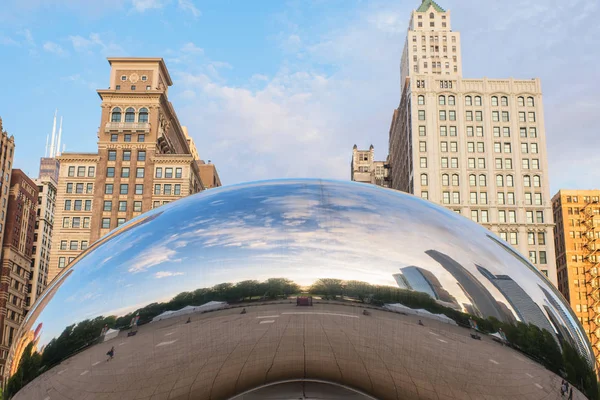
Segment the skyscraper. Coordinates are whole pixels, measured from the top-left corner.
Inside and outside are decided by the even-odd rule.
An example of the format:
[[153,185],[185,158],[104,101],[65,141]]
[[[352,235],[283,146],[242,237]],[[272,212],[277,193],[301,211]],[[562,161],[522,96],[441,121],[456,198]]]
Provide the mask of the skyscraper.
[[204,190],[198,165],[198,153],[192,140],[180,123],[173,107],[168,98],[168,89],[173,83],[162,58],[108,58],[111,68],[109,88],[96,91],[102,100],[97,153],[64,153],[59,156],[60,168],[57,199],[55,231],[53,237],[49,279],[51,279],[89,245],[115,228],[144,212],[180,198]]
[[11,171],[10,189],[6,217],[6,232],[3,239],[0,275],[1,279],[0,288],[0,358],[0,372],[3,372],[7,354],[25,314],[31,268],[32,252],[38,195],[37,185],[19,169]]
[[541,84],[539,79],[522,80],[508,79],[463,79],[460,33],[451,29],[451,15],[433,0],[423,0],[418,9],[412,12],[401,61],[401,105],[394,112],[389,135],[389,156],[391,187],[417,195],[443,205],[466,216],[490,229],[523,253],[552,281],[556,283],[556,270],[553,258],[554,247],[548,178]]

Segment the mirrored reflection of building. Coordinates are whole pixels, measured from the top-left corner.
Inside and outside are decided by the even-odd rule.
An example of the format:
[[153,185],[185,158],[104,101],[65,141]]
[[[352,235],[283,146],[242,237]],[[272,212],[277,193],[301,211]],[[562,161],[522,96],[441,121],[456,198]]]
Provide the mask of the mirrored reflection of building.
[[436,300],[440,303],[452,308],[461,309],[455,297],[450,294],[447,290],[443,288],[438,278],[430,271],[426,269],[413,266],[400,268],[402,274],[394,274],[394,277],[400,288],[411,290],[428,294],[428,295]]

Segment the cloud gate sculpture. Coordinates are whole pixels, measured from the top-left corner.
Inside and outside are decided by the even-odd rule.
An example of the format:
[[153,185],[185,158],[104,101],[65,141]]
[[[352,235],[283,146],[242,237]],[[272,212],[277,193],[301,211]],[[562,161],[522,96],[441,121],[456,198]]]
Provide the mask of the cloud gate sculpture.
[[593,354],[582,327],[558,291],[526,259],[484,227],[435,204],[401,192],[358,183],[316,180],[279,180],[236,185],[203,192],[153,210],[115,229],[84,252],[53,281],[13,338],[4,374],[5,394],[16,399],[273,399],[277,398],[352,399],[530,399],[557,398],[563,378],[570,382],[576,399],[597,396]]

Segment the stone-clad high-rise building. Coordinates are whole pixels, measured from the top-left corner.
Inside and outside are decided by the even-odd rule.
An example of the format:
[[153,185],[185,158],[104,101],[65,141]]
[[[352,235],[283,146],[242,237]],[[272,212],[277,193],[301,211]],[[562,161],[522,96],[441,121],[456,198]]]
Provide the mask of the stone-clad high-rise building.
[[168,89],[173,83],[162,58],[108,58],[111,67],[109,88],[97,91],[102,101],[97,153],[63,153],[57,158],[60,163],[57,200],[49,277],[51,279],[92,243],[113,229],[144,212],[185,196],[204,190],[198,165],[199,157],[193,141],[182,126],[168,97]]
[[28,285],[31,275],[32,253],[38,196],[37,185],[19,169],[13,169],[11,173],[9,196],[6,215],[6,231],[3,239],[0,275],[0,339],[0,372],[4,371],[4,365],[8,352],[26,312],[26,304],[28,296]]
[[548,182],[545,131],[540,79],[523,80],[509,79],[466,79],[462,77],[460,33],[451,29],[451,14],[432,0],[423,0],[418,9],[412,12],[401,61],[401,104],[394,112],[389,134],[389,158],[391,187],[417,195],[443,205],[489,228],[527,256],[534,265],[556,283],[552,214]]

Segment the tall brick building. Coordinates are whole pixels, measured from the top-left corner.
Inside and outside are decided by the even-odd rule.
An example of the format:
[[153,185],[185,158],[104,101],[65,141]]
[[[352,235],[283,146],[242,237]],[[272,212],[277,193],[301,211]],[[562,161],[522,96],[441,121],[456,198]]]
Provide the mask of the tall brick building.
[[127,221],[147,211],[204,189],[199,166],[199,157],[193,141],[179,121],[175,111],[168,99],[168,89],[173,83],[162,58],[108,58],[111,68],[109,88],[96,91],[102,100],[97,153],[64,153],[57,158],[60,163],[54,230],[48,280],[52,279],[90,244]]
[[0,336],[2,340],[0,344],[0,372],[4,371],[4,365],[8,350],[14,339],[17,330],[24,316],[26,303],[28,295],[28,285],[31,273],[32,253],[38,196],[37,185],[20,170],[16,169],[11,174],[9,196],[6,217],[6,226],[2,249],[0,276]]

